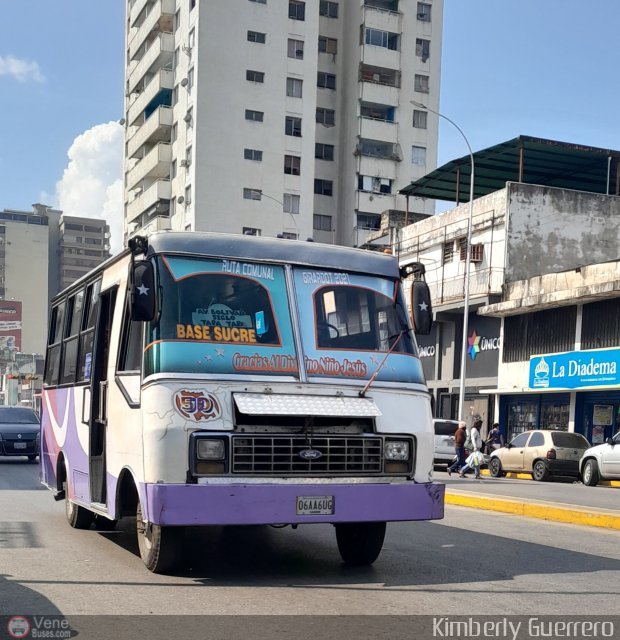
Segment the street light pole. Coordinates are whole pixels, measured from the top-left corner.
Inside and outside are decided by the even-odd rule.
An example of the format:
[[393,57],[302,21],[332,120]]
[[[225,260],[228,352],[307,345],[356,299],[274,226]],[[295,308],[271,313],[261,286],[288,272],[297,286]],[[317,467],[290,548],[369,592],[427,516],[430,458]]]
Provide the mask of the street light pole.
[[469,279],[471,255],[471,245],[473,221],[474,177],[474,158],[472,150],[468,140],[461,128],[452,120],[446,116],[417,101],[410,101],[413,105],[424,109],[433,113],[447,121],[454,126],[463,138],[467,146],[469,152],[471,167],[468,224],[466,244],[465,281],[463,320],[463,328],[461,350],[459,392],[458,419],[464,421],[464,404],[466,369],[466,363],[468,332],[469,302]]

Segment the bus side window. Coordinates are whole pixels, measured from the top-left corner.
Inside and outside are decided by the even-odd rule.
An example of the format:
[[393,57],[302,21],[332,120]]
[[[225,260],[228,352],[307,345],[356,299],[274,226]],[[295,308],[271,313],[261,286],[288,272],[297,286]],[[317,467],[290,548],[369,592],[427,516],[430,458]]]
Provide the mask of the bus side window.
[[52,308],[50,322],[50,326],[47,351],[45,375],[44,380],[46,385],[53,386],[59,384],[60,370],[61,350],[65,315],[65,307],[66,303],[64,300]]
[[142,331],[144,323],[131,320],[131,310],[128,302],[125,307],[121,337],[117,371],[130,372],[128,371],[137,372],[141,371],[142,343]]
[[77,372],[77,382],[90,382],[91,375],[95,329],[95,324],[97,320],[99,304],[99,296],[101,288],[101,278],[87,287],[81,324],[81,328],[79,342],[79,350]]
[[82,311],[84,299],[84,289],[72,296],[68,299],[66,329],[63,342],[62,357],[62,374],[60,380],[60,384],[74,383],[77,366],[78,354],[78,341],[82,315]]

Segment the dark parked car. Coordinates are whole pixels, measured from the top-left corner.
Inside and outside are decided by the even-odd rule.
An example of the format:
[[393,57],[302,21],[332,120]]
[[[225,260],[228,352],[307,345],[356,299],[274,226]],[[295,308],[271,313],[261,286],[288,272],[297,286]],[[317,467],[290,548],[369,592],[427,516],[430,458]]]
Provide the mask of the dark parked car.
[[38,416],[31,408],[7,406],[0,406],[0,455],[11,456],[27,456],[30,461],[36,460],[40,450],[40,421]]

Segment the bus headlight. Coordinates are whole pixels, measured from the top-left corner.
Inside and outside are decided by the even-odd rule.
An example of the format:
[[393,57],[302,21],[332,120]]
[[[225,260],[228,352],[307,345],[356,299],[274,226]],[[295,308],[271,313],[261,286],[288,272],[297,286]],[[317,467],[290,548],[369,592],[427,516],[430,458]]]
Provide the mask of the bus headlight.
[[218,439],[210,439],[202,438],[196,440],[196,455],[199,460],[223,460],[225,457],[225,444],[224,440]]
[[384,456],[385,460],[394,461],[405,461],[409,460],[410,450],[410,445],[408,441],[385,441]]

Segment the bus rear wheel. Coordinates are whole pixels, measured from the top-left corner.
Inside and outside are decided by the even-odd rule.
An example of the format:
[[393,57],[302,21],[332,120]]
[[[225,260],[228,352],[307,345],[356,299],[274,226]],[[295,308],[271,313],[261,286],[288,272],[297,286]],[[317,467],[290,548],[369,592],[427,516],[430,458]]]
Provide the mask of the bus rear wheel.
[[386,522],[367,522],[365,523],[346,523],[336,524],[336,536],[339,552],[345,564],[352,566],[362,566],[372,564],[380,554],[383,545],[386,529]]
[[64,488],[65,494],[65,511],[67,520],[72,528],[81,529],[88,529],[93,521],[93,513],[70,500],[69,493],[68,483],[65,482]]
[[160,573],[170,570],[177,564],[181,545],[181,536],[183,532],[182,528],[166,527],[143,521],[142,508],[138,500],[136,516],[136,525],[138,545],[141,558],[148,569],[154,573]]

